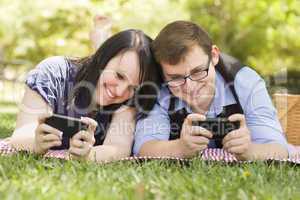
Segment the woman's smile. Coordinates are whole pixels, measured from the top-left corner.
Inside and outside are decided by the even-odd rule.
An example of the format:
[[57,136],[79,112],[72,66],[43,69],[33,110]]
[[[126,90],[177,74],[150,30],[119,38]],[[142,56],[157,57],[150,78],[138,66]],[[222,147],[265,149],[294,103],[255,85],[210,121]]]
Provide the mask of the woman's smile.
[[110,99],[112,99],[116,98],[116,96],[109,88],[105,83],[104,87],[107,95]]

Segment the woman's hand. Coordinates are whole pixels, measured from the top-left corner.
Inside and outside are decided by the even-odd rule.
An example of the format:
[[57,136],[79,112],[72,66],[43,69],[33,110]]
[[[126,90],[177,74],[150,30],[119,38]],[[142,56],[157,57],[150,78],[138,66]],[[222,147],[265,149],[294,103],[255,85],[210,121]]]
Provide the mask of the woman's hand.
[[40,154],[44,154],[51,148],[56,146],[60,146],[62,143],[62,132],[57,129],[50,126],[44,123],[45,119],[50,116],[46,116],[48,117],[43,117],[39,118],[38,125],[35,131],[34,150],[35,153]]
[[88,129],[80,131],[73,136],[70,140],[70,147],[68,151],[71,158],[73,159],[88,160],[90,154],[93,146],[95,142],[95,138],[94,135],[97,125],[98,125],[96,121],[90,118],[86,117],[82,117],[81,120],[84,123],[88,125]]

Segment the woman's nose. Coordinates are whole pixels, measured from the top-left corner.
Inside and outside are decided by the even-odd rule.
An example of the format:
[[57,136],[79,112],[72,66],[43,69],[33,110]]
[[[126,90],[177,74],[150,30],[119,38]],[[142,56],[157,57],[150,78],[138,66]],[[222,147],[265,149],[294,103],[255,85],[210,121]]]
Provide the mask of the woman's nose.
[[116,95],[119,97],[121,97],[125,95],[128,90],[128,84],[123,82],[123,83],[118,84],[118,86],[116,88]]

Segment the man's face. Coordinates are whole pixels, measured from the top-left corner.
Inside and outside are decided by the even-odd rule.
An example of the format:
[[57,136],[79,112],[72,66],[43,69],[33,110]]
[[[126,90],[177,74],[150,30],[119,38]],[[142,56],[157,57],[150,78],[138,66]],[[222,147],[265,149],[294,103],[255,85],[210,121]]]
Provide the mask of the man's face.
[[[211,57],[204,52],[198,45],[194,45],[180,62],[174,65],[169,64],[165,62],[161,62],[162,67],[165,80],[167,82],[171,80],[177,80],[185,77],[191,74],[193,75],[190,77],[196,81],[191,80],[190,78],[186,78],[184,84],[180,86],[172,87],[169,83],[169,88],[172,93],[177,97],[185,101],[189,106],[198,110],[202,108],[205,109],[209,106],[213,98],[215,89],[215,69],[214,67],[218,61],[219,53],[217,47],[213,47]],[[197,74],[201,73],[205,75],[207,71],[207,76],[203,76],[203,78],[199,80]]]

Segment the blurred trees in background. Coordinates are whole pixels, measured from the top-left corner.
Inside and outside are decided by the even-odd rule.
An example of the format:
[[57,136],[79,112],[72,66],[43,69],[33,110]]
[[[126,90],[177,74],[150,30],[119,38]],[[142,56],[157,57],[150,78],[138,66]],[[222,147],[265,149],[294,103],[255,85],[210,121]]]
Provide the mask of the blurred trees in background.
[[45,0],[41,1],[35,0],[0,0],[0,60],[13,60],[18,59],[27,60],[33,64],[23,66],[27,69],[31,68],[42,59],[52,55],[85,56],[93,52],[92,46],[89,40],[88,34],[92,27],[92,19],[95,14],[101,14],[109,16],[113,19],[113,32],[131,28],[138,28],[143,30],[152,37],[156,36],[160,29],[168,23],[179,19],[190,20],[197,23],[205,28],[219,47],[224,51],[237,57],[247,64],[253,67],[264,75],[272,74],[278,72],[282,69],[299,70],[300,56],[300,0],[294,0],[179,0],[91,0]]

